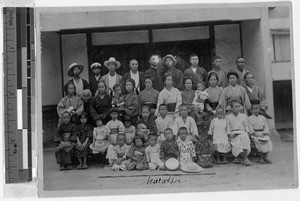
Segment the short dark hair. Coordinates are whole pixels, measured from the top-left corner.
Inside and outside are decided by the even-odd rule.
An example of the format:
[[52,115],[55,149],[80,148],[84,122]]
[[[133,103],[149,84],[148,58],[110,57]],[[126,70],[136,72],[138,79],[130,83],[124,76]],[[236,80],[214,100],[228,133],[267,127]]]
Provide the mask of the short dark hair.
[[187,133],[187,128],[185,127],[180,127],[178,130],[178,134],[179,132],[180,131],[186,131]]
[[173,130],[170,128],[166,128],[164,132],[164,135],[166,131],[170,130],[172,133],[173,135]]
[[157,140],[157,136],[158,137],[156,133],[150,133],[149,136],[149,140],[151,137],[155,137]]
[[162,107],[167,107],[167,105],[163,103],[159,105],[159,109]]
[[240,56],[236,58],[236,64],[238,60],[241,59],[245,59],[241,56]]
[[149,113],[150,111],[150,107],[148,105],[144,105],[141,107],[141,111],[144,109],[148,109]]
[[84,117],[88,118],[88,116],[87,112],[83,111],[78,115],[78,119],[81,119],[84,115]]
[[251,105],[251,106],[256,105],[260,105],[260,101],[256,99],[250,101]]
[[240,101],[236,100],[234,100],[230,102],[231,109],[232,107],[233,109],[233,105],[237,103],[241,105]]
[[144,139],[143,136],[139,135],[135,135],[134,139],[133,140],[134,145],[136,145],[136,142],[134,142],[138,139],[139,139],[143,142],[141,143],[144,143]]
[[120,136],[123,136],[125,138],[126,137],[124,133],[120,133],[117,135],[117,139],[119,139]]
[[119,115],[119,110],[116,108],[111,108],[110,110],[110,114],[114,113],[118,113]]
[[212,60],[213,63],[216,59],[221,59],[221,57],[217,55],[215,55]]
[[115,84],[113,87],[114,92],[117,88],[121,87],[121,85],[119,84]]
[[179,107],[179,108],[184,107],[188,107],[186,104],[182,103]]
[[197,55],[193,53],[193,54],[190,55],[189,59],[191,59],[193,57],[198,57],[198,55]]

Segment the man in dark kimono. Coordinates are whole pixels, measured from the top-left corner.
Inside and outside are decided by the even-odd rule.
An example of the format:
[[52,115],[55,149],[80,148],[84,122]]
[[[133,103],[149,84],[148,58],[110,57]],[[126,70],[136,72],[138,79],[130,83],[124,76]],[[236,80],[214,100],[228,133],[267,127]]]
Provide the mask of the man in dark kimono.
[[154,80],[153,81],[153,88],[157,90],[157,91],[161,91],[164,87],[163,81],[162,77],[163,73],[161,68],[159,68],[159,64],[160,56],[158,55],[152,55],[149,59],[150,67],[145,73],[145,75],[150,75],[152,76]]

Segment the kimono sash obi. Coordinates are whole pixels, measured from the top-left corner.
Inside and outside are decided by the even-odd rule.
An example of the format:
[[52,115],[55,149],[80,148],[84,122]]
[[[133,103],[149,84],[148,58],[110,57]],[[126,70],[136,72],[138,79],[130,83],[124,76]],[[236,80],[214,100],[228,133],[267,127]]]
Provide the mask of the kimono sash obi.
[[167,111],[170,112],[175,112],[176,107],[176,103],[170,103],[168,104],[167,105]]
[[262,132],[264,130],[262,129],[254,129],[255,132]]
[[216,109],[217,105],[218,107],[219,102],[210,102],[208,103],[209,105],[213,110]]
[[112,127],[110,135],[111,134],[119,134],[119,128],[113,128]]
[[149,102],[145,102],[144,105],[149,106],[150,109],[156,109],[157,108],[157,104],[155,103]]

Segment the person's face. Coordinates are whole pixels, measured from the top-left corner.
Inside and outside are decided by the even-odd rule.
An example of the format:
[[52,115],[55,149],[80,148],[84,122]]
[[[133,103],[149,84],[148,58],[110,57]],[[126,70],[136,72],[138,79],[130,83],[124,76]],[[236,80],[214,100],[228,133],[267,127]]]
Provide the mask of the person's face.
[[76,77],[79,76],[80,72],[80,71],[79,67],[74,67],[72,71],[74,76]]
[[159,60],[158,56],[155,55],[151,57],[150,60],[150,64],[155,67],[158,66]]
[[87,117],[83,116],[80,118],[80,122],[83,124],[86,124],[87,120]]
[[170,76],[168,76],[165,81],[165,85],[168,86],[172,86],[173,82],[172,77]]
[[104,124],[103,123],[101,120],[97,120],[96,122],[96,126],[99,127],[100,127]]
[[244,68],[244,66],[245,60],[243,58],[239,58],[236,63],[239,68]]
[[259,114],[260,110],[260,106],[258,104],[256,105],[252,105],[252,113],[256,116]]
[[166,58],[165,62],[167,67],[170,68],[173,66],[173,60],[170,58]]
[[242,106],[238,103],[234,103],[233,106],[232,111],[233,109],[233,113],[238,114],[240,111],[240,107]]
[[145,119],[149,117],[150,113],[148,109],[147,108],[143,108],[142,111],[142,117]]
[[125,121],[124,123],[126,128],[129,128],[131,125],[131,121]]
[[219,119],[223,119],[224,114],[223,113],[223,109],[219,109],[221,108],[217,109],[216,114],[217,118]]
[[237,79],[235,75],[230,75],[229,77],[229,81],[230,85],[235,85],[237,83]]
[[179,130],[179,136],[181,139],[181,140],[185,141],[187,136],[187,134],[186,130]]
[[125,87],[127,92],[131,92],[133,89],[133,84],[130,82],[126,82],[126,83]]
[[166,106],[162,106],[159,108],[159,112],[161,116],[166,116],[167,112],[167,107]]
[[171,130],[168,130],[164,132],[164,133],[166,140],[170,141],[171,140],[173,139],[173,134]]
[[218,68],[222,67],[221,66],[221,59],[216,59],[213,61],[213,65]]
[[68,124],[69,123],[71,118],[69,114],[65,113],[64,115],[63,113],[62,119],[63,123]]
[[155,137],[151,137],[149,140],[149,144],[153,147],[157,142],[157,138]]
[[114,72],[116,67],[116,64],[114,63],[109,63],[108,65],[108,69],[110,72]]
[[189,79],[188,78],[185,82],[185,88],[189,90],[190,89],[192,89],[192,81]]
[[197,56],[194,56],[190,58],[190,61],[191,65],[196,66],[199,64],[199,60]]
[[186,106],[182,106],[181,108],[180,106],[180,113],[182,117],[186,117],[188,113],[187,107]]
[[202,83],[198,83],[197,85],[197,89],[201,91],[202,91],[206,88],[205,87]]
[[153,86],[152,87],[153,84],[151,79],[146,79],[145,82],[145,86],[147,89],[151,89]]
[[114,120],[116,120],[118,117],[118,113],[116,112],[112,112],[111,114],[111,118]]
[[248,74],[245,81],[248,86],[251,86],[253,84],[253,80],[254,78],[252,74]]
[[125,136],[121,135],[122,136],[118,136],[117,141],[118,144],[121,148],[125,143]]
[[98,89],[99,93],[104,94],[106,92],[106,88],[103,82],[100,82],[98,85]]
[[121,87],[117,87],[114,92],[116,95],[121,95],[122,93]]
[[74,95],[75,92],[75,88],[73,84],[69,84],[68,87],[68,94],[70,95]]
[[137,147],[141,147],[143,144],[142,140],[140,139],[135,139],[135,144]]
[[141,123],[137,125],[137,129],[147,129],[146,125],[142,123]]
[[210,82],[210,86],[215,87],[217,84],[217,80],[215,76],[211,76],[209,82]]
[[82,101],[85,103],[88,103],[90,99],[90,97],[88,93],[83,93]]
[[138,62],[136,60],[132,60],[132,62],[131,60],[129,65],[132,72],[137,72],[138,68]]
[[99,67],[94,67],[92,71],[94,75],[98,76],[99,74],[100,76],[101,68]]

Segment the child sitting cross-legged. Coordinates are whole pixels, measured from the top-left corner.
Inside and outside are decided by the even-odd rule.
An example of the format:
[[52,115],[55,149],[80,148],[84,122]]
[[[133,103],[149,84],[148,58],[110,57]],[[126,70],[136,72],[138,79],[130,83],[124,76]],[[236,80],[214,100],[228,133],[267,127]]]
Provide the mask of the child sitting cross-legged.
[[178,146],[176,142],[175,141],[175,137],[173,134],[173,133],[172,129],[168,128],[164,132],[166,140],[162,142],[160,152],[160,158],[164,163],[164,165],[166,165],[165,163],[168,159],[173,158],[178,159],[180,155]]
[[129,149],[129,148],[125,143],[125,134],[118,134],[117,139],[117,145],[113,146],[111,155],[112,169],[112,170],[116,171],[121,170],[123,171],[126,170],[126,154],[128,153]]
[[164,163],[160,158],[160,146],[161,145],[157,144],[157,135],[155,134],[150,134],[149,139],[149,145],[145,150],[147,158],[147,162],[149,163],[149,168],[150,170],[154,170],[158,168],[159,169],[164,169]]
[[273,150],[272,149],[272,142],[270,139],[270,134],[267,120],[264,116],[259,114],[260,112],[260,102],[258,101],[253,101],[252,104],[252,114],[249,118],[249,123],[251,138],[254,140],[256,148],[258,149],[260,156],[258,163],[263,164],[268,163],[268,164],[272,163],[268,158],[268,153]]

